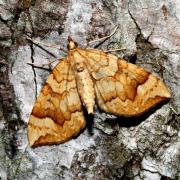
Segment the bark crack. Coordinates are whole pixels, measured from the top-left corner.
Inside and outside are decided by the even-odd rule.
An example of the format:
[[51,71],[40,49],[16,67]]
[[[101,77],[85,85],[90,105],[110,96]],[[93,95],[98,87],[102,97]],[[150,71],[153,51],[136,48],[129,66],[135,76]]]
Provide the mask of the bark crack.
[[128,8],[128,12],[130,16],[137,28],[140,34],[142,34],[142,33],[141,29],[136,20],[129,9]]
[[146,39],[151,45],[151,41],[150,43],[149,40],[152,35],[154,31],[154,27],[153,29],[150,34],[149,34],[147,38],[144,37],[141,29],[139,25],[138,24],[137,20],[135,18],[132,14],[130,10],[128,8],[128,12],[131,18],[136,26],[136,27],[138,30],[140,35],[142,35],[144,39]]
[[[34,66],[32,66],[33,75],[34,77],[35,91],[35,98],[37,98],[37,85],[36,72]],[[35,62],[34,57],[34,52],[35,54],[33,44],[34,43],[30,42],[31,56],[31,63],[34,63]]]

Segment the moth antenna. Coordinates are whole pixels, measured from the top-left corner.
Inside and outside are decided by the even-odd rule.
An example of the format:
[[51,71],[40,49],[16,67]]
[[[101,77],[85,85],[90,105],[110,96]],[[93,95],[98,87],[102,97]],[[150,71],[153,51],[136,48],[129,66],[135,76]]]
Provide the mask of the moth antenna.
[[125,48],[119,48],[115,49],[110,49],[103,51],[107,53],[110,52],[123,51],[127,49]]
[[100,41],[106,41],[104,40],[108,39],[115,34],[118,28],[118,26],[116,26],[112,32],[108,35],[104,37],[90,41],[90,42],[87,43],[89,44],[94,43]]
[[60,48],[56,45],[51,45],[43,43],[39,41],[33,39],[29,37],[26,37],[26,39],[37,45],[48,47],[58,49],[59,51]]
[[66,53],[68,52],[63,48],[60,48],[60,50]]

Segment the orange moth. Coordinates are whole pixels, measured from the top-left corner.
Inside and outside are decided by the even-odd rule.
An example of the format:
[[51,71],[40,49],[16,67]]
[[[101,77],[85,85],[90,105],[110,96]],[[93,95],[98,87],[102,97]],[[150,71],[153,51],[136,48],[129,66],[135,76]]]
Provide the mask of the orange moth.
[[100,110],[119,116],[131,117],[132,116],[139,116],[161,102],[171,97],[170,93],[168,89],[162,81],[142,68],[127,62],[113,55],[105,53],[103,51],[92,49],[80,49],[77,45],[71,38],[68,38],[68,54],[66,58],[60,60],[60,61],[52,71],[38,97],[32,110],[28,124],[28,134],[29,144],[34,147],[42,145],[63,143],[79,134],[81,130],[85,127],[86,123],[82,107],[84,106],[89,114],[93,114],[94,113],[93,109],[96,102]]

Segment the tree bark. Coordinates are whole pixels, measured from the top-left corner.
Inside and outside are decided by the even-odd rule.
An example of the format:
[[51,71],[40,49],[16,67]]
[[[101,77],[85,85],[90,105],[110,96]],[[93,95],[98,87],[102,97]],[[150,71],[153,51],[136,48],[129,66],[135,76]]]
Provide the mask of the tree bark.
[[[180,100],[180,22],[180,2],[167,0],[152,1],[144,0],[113,1],[99,0],[77,1],[73,0],[65,1],[57,0],[53,1],[29,0],[1,0],[0,5],[0,99],[0,170],[0,179],[54,179],[85,179],[89,180],[94,179],[148,179],[178,179],[180,147],[180,142],[178,138],[179,128]],[[126,47],[126,51],[115,52],[116,55],[140,66],[160,77],[170,89],[172,96],[171,100],[167,103],[144,116],[137,118],[117,118],[111,115],[101,112],[96,108],[94,119],[78,137],[60,145],[46,146],[33,149],[28,145],[27,134],[27,124],[35,99],[48,76],[49,71],[32,67],[26,63],[29,62],[41,65],[58,58],[66,56],[65,52],[57,49],[35,44],[27,40],[27,36],[45,44],[55,45],[66,50],[68,36],[71,36],[83,48],[89,41],[109,35],[118,24],[118,29],[114,36],[99,44],[93,44],[93,47],[104,50]]]

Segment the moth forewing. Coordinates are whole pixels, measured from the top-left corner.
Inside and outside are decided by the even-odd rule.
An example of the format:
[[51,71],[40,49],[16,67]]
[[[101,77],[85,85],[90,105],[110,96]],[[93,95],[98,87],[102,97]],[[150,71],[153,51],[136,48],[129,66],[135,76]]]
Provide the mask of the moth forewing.
[[51,144],[57,144],[65,142],[70,139],[77,135],[85,126],[85,121],[82,109],[82,104],[78,92],[74,75],[68,60],[63,58],[53,70],[48,78],[37,99],[33,108],[28,124],[28,137],[30,145],[34,147],[42,145]]
[[89,49],[78,49],[81,55],[83,55],[86,61],[87,66],[93,78],[93,84],[94,82],[96,100],[99,107],[107,113],[111,113],[115,115],[129,117],[134,116],[138,116],[142,114],[147,111],[161,102],[170,98],[170,93],[168,89],[164,83],[158,78],[149,72],[140,67],[133,64],[129,63],[122,59],[118,59],[116,56],[105,53],[101,51]]

